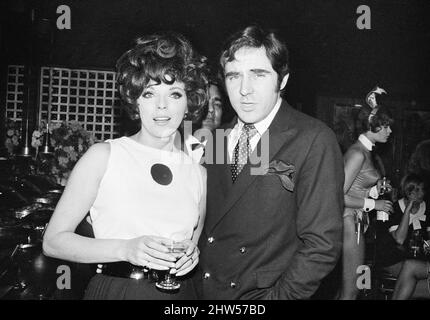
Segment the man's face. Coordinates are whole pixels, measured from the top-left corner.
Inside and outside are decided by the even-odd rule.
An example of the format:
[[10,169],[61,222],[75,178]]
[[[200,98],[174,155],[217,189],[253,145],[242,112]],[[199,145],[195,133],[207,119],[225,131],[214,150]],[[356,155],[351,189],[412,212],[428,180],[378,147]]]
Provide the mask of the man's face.
[[278,84],[278,76],[266,54],[265,47],[257,48],[251,48],[245,47],[238,50],[235,54],[235,60],[226,63],[224,69],[226,89],[231,103],[241,120],[246,123],[255,123],[264,119],[272,110],[280,97],[280,89],[284,89],[289,75],[285,76],[279,89]]
[[202,123],[202,127],[207,128],[211,130],[217,129],[221,124],[222,115],[223,111],[222,99],[220,91],[216,85],[210,85],[209,92],[209,97],[208,112],[206,117]]

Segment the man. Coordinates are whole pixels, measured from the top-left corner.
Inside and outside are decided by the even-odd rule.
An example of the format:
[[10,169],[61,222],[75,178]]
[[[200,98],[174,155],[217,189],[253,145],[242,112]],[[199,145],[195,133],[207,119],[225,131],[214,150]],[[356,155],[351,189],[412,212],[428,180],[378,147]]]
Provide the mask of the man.
[[212,131],[220,127],[223,113],[223,97],[220,90],[219,85],[215,80],[210,80],[209,87],[209,93],[208,112],[205,118],[202,122],[202,127]]
[[[343,165],[342,158],[334,133],[321,122],[293,109],[280,95],[286,84],[289,76],[287,47],[274,34],[253,26],[236,34],[231,38],[222,54],[220,62],[224,72],[226,91],[238,117],[226,139],[225,148],[225,157],[228,163],[208,165],[208,194],[207,213],[204,230],[199,243],[201,252],[197,284],[202,299],[305,299],[311,297],[319,286],[320,282],[334,267],[341,252],[343,196]],[[269,146],[268,154],[269,168],[264,173],[254,174],[249,160],[243,167],[244,154],[254,160],[258,149],[265,153],[267,141]],[[216,153],[222,152],[222,139],[215,139]]]

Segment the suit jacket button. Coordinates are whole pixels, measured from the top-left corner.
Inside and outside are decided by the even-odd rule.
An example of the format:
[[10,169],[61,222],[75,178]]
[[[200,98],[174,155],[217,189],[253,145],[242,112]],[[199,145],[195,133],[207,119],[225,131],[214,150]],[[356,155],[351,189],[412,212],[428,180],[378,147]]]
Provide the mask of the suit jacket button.
[[235,287],[236,289],[236,285],[237,286],[235,282],[232,281],[230,284],[230,287],[234,289]]
[[209,243],[213,243],[215,239],[213,238],[215,237],[209,237],[208,240]]
[[240,253],[244,254],[246,251],[246,247],[242,247],[238,250],[240,250]]
[[210,278],[210,273],[206,272],[205,274],[204,272],[203,278],[206,279]]

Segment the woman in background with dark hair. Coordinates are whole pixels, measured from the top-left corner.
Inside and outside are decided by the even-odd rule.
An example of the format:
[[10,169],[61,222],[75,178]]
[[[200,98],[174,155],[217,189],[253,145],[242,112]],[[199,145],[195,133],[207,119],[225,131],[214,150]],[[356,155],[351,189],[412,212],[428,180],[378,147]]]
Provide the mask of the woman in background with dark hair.
[[369,223],[368,211],[375,209],[387,212],[392,212],[392,203],[387,200],[374,200],[378,197],[381,185],[381,176],[374,164],[371,153],[375,143],[386,143],[391,133],[391,126],[393,121],[388,111],[385,107],[377,105],[375,94],[386,93],[381,89],[377,87],[367,95],[366,100],[369,106],[364,106],[360,111],[358,117],[361,124],[361,133],[356,141],[347,151],[344,156],[344,168],[345,172],[344,193],[345,208],[344,213],[344,227],[342,271],[342,286],[339,299],[349,300],[356,299],[359,290],[356,285],[357,275],[357,268],[364,263],[365,245],[363,237]]
[[426,140],[422,140],[416,147],[409,160],[407,168],[407,174],[411,173],[419,175],[423,178],[426,196],[425,199],[427,203],[430,203],[430,139]]
[[[139,38],[134,48],[128,51],[118,60],[117,67],[120,93],[134,117],[140,119],[141,129],[134,135],[106,141],[92,146],[76,165],[44,235],[43,250],[49,256],[82,263],[102,263],[89,284],[85,295],[85,299],[192,299],[196,297],[191,281],[183,277],[179,292],[173,295],[157,290],[147,276],[154,270],[170,270],[178,276],[187,276],[198,263],[199,251],[196,245],[202,229],[205,214],[206,188],[206,170],[175,145],[178,128],[185,117],[192,118],[203,108],[207,101],[207,78],[204,58],[199,56],[183,36],[171,33],[163,33]],[[95,238],[88,238],[75,234],[75,228],[89,210]],[[180,258],[169,250],[173,242],[180,242],[189,249]]]

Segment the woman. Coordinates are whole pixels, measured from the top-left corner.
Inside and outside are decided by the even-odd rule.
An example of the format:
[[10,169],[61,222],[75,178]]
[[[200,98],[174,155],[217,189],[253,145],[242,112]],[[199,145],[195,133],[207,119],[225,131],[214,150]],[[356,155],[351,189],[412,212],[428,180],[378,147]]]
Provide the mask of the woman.
[[[158,270],[170,270],[178,276],[186,276],[197,265],[199,252],[196,245],[202,229],[205,214],[206,180],[205,170],[177,147],[174,142],[177,130],[184,118],[198,114],[207,101],[206,93],[207,81],[204,59],[196,54],[188,41],[181,35],[165,33],[138,38],[134,48],[126,52],[117,62],[119,88],[122,99],[126,101],[135,118],[140,118],[141,129],[132,136],[115,139],[92,146],[76,165],[44,235],[43,247],[45,254],[57,258],[84,263],[103,263],[90,282],[85,295],[85,299],[195,299],[195,294],[190,281],[184,278],[179,293],[172,295],[157,290],[153,282],[146,279],[147,269]],[[74,233],[76,227],[89,210],[96,239],[87,238]],[[177,261],[177,256],[169,252],[168,247],[174,241],[182,241],[188,248],[185,254]]]
[[[428,164],[430,160],[424,160],[426,154],[430,157],[429,149],[430,144],[427,141],[427,154],[425,151],[425,141],[419,144],[410,161],[408,171],[417,173],[409,173],[402,181],[405,197],[404,199],[399,200],[399,206],[395,207],[395,211],[397,219],[393,220],[392,234],[396,241],[399,245],[407,244],[411,238],[413,233],[429,243],[430,235],[430,221],[428,203],[425,199],[428,199],[428,188],[426,192],[425,186],[430,172]],[[391,268],[397,267],[397,273],[391,272],[398,277],[392,299],[395,300],[404,300],[412,298],[430,298],[430,290],[428,286],[430,272],[430,262],[422,259],[407,259],[402,263],[395,264]],[[425,246],[425,250],[430,251],[429,246]],[[421,157],[423,161],[418,161]],[[419,246],[423,245],[419,242]]]
[[369,224],[368,211],[374,210],[392,212],[392,203],[387,200],[373,200],[370,196],[377,198],[382,184],[381,176],[373,163],[371,152],[375,143],[386,143],[392,131],[390,127],[392,120],[385,108],[377,105],[375,94],[383,92],[377,87],[367,95],[366,100],[369,106],[364,106],[358,115],[361,125],[362,132],[357,140],[347,151],[344,156],[344,168],[345,172],[344,193],[345,208],[344,213],[343,262],[342,285],[340,299],[352,300],[356,298],[359,290],[356,284],[357,278],[357,268],[364,263],[364,255],[365,245],[363,236]]

